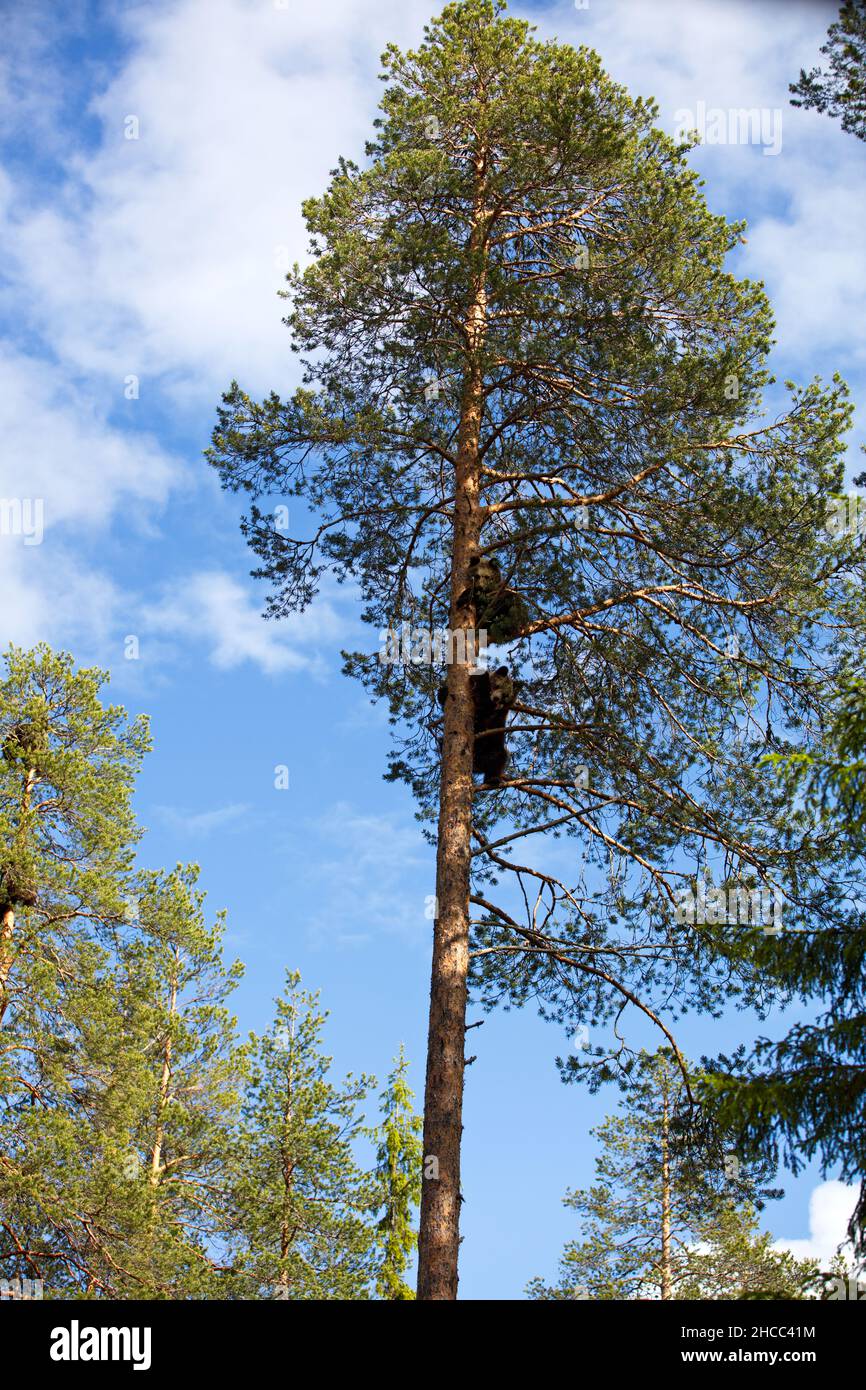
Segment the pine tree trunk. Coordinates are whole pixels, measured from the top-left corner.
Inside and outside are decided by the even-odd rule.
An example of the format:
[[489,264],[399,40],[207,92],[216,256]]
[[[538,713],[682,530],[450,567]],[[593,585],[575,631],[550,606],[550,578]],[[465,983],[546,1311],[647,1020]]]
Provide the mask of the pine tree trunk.
[[[162,1063],[157,1102],[156,1128],[151,1153],[149,1176],[149,1181],[152,1187],[158,1186],[162,1169],[162,1155],[165,1137],[165,1126],[164,1119],[169,1097],[172,1070],[172,1042],[170,1031],[164,1040]],[[176,1012],[177,998],[177,977],[171,981],[169,1009],[169,1021],[173,1021]]]
[[290,1296],[290,1281],[288,1258],[294,1242],[295,1224],[292,1218],[293,1181],[295,1164],[292,1148],[293,1094],[296,1019],[293,1009],[291,1019],[289,1063],[286,1076],[286,1099],[283,1114],[283,1142],[281,1154],[283,1185],[283,1205],[280,1235],[280,1270],[276,1297],[288,1300]]
[[455,661],[448,671],[440,781],[435,916],[424,1110],[424,1162],[420,1218],[417,1299],[422,1300],[453,1300],[457,1297],[464,1049],[469,955],[469,910],[473,784],[474,712],[470,673],[475,654],[475,612],[472,606],[457,607],[469,584],[469,562],[477,549],[481,525],[479,439],[484,397],[480,352],[487,320],[484,260],[486,158],[482,155],[476,160],[476,194],[470,252],[476,263],[473,295],[466,322],[468,362],[463,384],[458,453],[456,465],[450,620],[452,632],[467,630],[466,662]]
[[[0,1023],[2,1023],[9,1001],[8,982],[15,956],[14,937],[16,923],[14,902],[9,902],[3,910],[0,919]],[[23,780],[19,826],[15,836],[16,847],[22,837],[24,819],[31,806],[33,789],[36,783],[37,771],[35,767],[29,767]]]
[[14,957],[15,910],[13,905],[8,905],[4,910],[0,919],[0,1023],[4,1017],[8,1002],[7,984]]
[[663,1300],[672,1298],[671,1257],[671,1186],[669,1144],[669,1118],[667,1088],[665,1084],[665,1092],[663,1100],[662,1141],[662,1247],[661,1270],[661,1296]]

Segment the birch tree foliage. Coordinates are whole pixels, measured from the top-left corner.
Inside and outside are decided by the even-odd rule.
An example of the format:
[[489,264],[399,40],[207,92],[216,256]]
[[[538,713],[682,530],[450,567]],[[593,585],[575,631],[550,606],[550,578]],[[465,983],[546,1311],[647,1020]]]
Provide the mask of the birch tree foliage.
[[[304,203],[310,259],[289,275],[287,324],[304,372],[295,395],[255,400],[235,382],[224,397],[209,456],[225,486],[250,498],[242,526],[270,588],[267,613],[276,618],[309,605],[326,570],[358,591],[372,629],[447,628],[455,489],[462,386],[471,368],[481,369],[480,547],[527,602],[530,621],[504,656],[523,682],[508,732],[513,766],[501,789],[476,789],[474,816],[475,984],[486,1001],[536,999],[547,1014],[569,1026],[632,1006],[673,1016],[684,999],[711,1010],[732,990],[759,1008],[772,993],[773,942],[756,921],[677,922],[676,895],[709,866],[720,885],[783,893],[787,926],[811,930],[850,919],[850,854],[827,834],[804,838],[790,823],[785,799],[756,774],[758,755],[815,737],[835,671],[846,662],[862,629],[862,560],[854,540],[826,531],[827,495],[840,488],[849,408],[844,382],[777,385],[770,372],[773,316],[762,285],[737,278],[729,263],[745,228],[709,211],[687,150],[656,127],[657,107],[611,81],[593,50],[537,40],[531,26],[485,0],[447,5],[415,51],[385,50],[381,113],[361,163],[341,158],[325,193]],[[395,732],[389,776],[411,784],[426,822],[435,816],[439,766],[438,669],[422,648],[409,663],[381,663],[376,636],[367,652],[346,653],[346,670],[388,701]],[[309,529],[290,537],[272,512],[286,498],[308,504]],[[479,282],[484,286],[484,324],[467,331],[467,305]],[[549,841],[560,835],[580,842],[570,855]]]

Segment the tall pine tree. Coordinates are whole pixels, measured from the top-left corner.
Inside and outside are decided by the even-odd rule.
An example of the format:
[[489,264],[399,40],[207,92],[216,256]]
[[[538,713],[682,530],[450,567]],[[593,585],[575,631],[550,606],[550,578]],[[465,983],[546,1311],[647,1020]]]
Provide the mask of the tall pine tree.
[[[849,410],[844,385],[792,387],[770,421],[760,419],[773,324],[762,286],[737,279],[725,265],[744,229],[708,212],[685,148],[655,128],[656,107],[611,82],[594,52],[539,40],[497,0],[460,0],[429,25],[418,51],[385,50],[382,113],[362,165],[342,158],[325,193],[303,205],[311,240],[309,264],[290,275],[288,324],[304,365],[303,384],[291,399],[255,401],[236,383],[224,397],[210,455],[226,486],[251,496],[243,528],[272,587],[272,616],[306,607],[327,568],[359,586],[365,619],[381,631],[421,630],[408,660],[392,661],[393,647],[348,655],[347,668],[388,700],[398,733],[390,774],[413,785],[437,848],[419,1252],[419,1298],[453,1299],[457,1292],[465,1018],[472,943],[475,979],[484,1000],[539,998],[547,1014],[568,1024],[635,1006],[669,1030],[675,999],[715,1010],[730,989],[759,1005],[768,992],[766,969],[755,958],[764,922],[677,917],[677,893],[711,862],[727,887],[785,897],[789,922],[833,917],[844,848],[826,839],[804,851],[788,828],[784,797],[769,795],[755,772],[754,740],[776,747],[818,717],[833,673],[862,624],[862,562],[851,548],[835,552],[824,528],[825,496],[839,486]],[[581,840],[587,873],[522,853],[522,842],[547,832]],[[268,507],[285,497],[305,499],[313,514],[309,535],[287,536]],[[490,685],[476,665],[483,628],[511,666]]]

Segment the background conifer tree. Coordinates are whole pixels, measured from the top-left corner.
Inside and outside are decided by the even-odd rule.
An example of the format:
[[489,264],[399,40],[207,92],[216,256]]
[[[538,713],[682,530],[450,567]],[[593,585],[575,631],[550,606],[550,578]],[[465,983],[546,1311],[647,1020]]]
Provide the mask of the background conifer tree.
[[233,1261],[241,1296],[299,1300],[365,1299],[370,1297],[377,1267],[373,1214],[378,1193],[372,1175],[361,1170],[352,1149],[364,1126],[360,1109],[375,1078],[361,1074],[336,1085],[329,1077],[331,1060],[319,1050],[326,1016],[319,1011],[317,996],[302,990],[298,973],[288,972],[285,994],[277,998],[274,1022],[266,1034],[251,1039],[251,1075],[243,1100],[242,1118],[232,1166],[233,1186],[230,1199],[234,1222]]
[[120,707],[102,705],[99,697],[108,675],[95,669],[75,669],[71,655],[54,653],[43,643],[29,652],[10,647],[4,658],[5,671],[0,686],[0,1017],[17,995],[16,975],[24,991],[27,963],[35,955],[59,963],[71,933],[110,927],[123,919],[135,844],[140,837],[130,803],[136,773],[150,742],[146,720],[129,721]]
[[800,1260],[787,1251],[773,1250],[773,1236],[767,1232],[761,1232],[756,1212],[747,1205],[737,1207],[731,1204],[720,1211],[716,1219],[702,1228],[702,1244],[688,1252],[677,1294],[680,1299],[753,1299],[796,1300],[821,1298],[824,1291],[824,1281],[817,1261],[813,1259]]
[[239,966],[224,967],[221,958],[222,922],[206,927],[195,867],[179,867],[171,873],[143,873],[136,881],[135,908],[112,953],[83,935],[72,940],[70,957],[79,967],[59,992],[52,971],[45,971],[3,1032],[3,1151],[0,1174],[4,1222],[1,1244],[4,1272],[42,1278],[48,1297],[169,1298],[217,1296],[226,1280],[219,1253],[229,1234],[224,1173],[236,1123],[244,1061],[225,1002],[239,979]]
[[198,867],[178,865],[172,873],[144,872],[138,880],[137,930],[122,950],[119,965],[119,998],[128,1021],[130,1046],[116,1069],[116,1087],[127,1092],[131,1113],[129,1160],[144,1218],[133,1242],[133,1256],[144,1285],[163,1297],[219,1297],[229,1267],[222,1258],[231,1227],[227,1176],[239,1121],[239,1107],[246,1077],[247,1051],[237,1041],[236,1022],[227,1005],[244,972],[240,963],[223,961],[224,914],[209,926],[204,916],[205,895],[197,889]]
[[381,1098],[381,1118],[379,1127],[375,1174],[379,1187],[381,1214],[375,1227],[381,1256],[376,1285],[378,1297],[385,1299],[410,1300],[416,1297],[403,1278],[417,1245],[417,1233],[413,1224],[415,1211],[420,1201],[422,1156],[422,1120],[413,1110],[413,1093],[409,1087],[406,1075],[408,1064],[402,1046]]
[[849,1236],[861,1258],[866,1252],[866,925],[862,902],[862,858],[866,842],[866,679],[850,671],[844,676],[820,735],[791,752],[766,756],[764,773],[783,790],[793,824],[805,845],[823,836],[834,836],[857,854],[859,872],[850,872],[841,883],[848,900],[848,913],[833,929],[786,935],[770,962],[774,977],[786,990],[820,1000],[821,1013],[796,1023],[780,1038],[760,1038],[751,1049],[743,1045],[731,1056],[722,1055],[709,1064],[702,1085],[705,1104],[737,1133],[739,1146],[777,1163],[782,1158],[796,1173],[817,1157],[824,1172],[861,1185],[849,1222]]
[[862,0],[845,0],[840,9],[838,18],[829,28],[826,44],[819,51],[830,62],[827,69],[816,67],[807,72],[802,69],[798,82],[790,86],[792,105],[815,109],[841,119],[842,129],[866,140],[866,3]]
[[558,1284],[548,1287],[538,1278],[527,1288],[531,1299],[737,1298],[748,1293],[773,1291],[777,1297],[797,1297],[817,1280],[817,1266],[770,1250],[771,1236],[756,1236],[756,1207],[778,1193],[765,1187],[767,1168],[741,1165],[735,1153],[725,1153],[719,1144],[698,1149],[678,1143],[677,1126],[690,1104],[680,1070],[668,1049],[652,1055],[642,1054],[632,1076],[623,1113],[607,1118],[595,1132],[600,1144],[593,1187],[568,1193],[563,1204],[582,1214],[583,1237],[565,1247]]

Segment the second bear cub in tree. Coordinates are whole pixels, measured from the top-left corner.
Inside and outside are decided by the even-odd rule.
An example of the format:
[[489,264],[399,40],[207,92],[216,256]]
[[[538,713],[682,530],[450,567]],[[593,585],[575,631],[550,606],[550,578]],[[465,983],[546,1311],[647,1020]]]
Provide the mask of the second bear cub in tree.
[[[483,775],[485,787],[499,787],[509,762],[505,726],[508,714],[516,698],[518,685],[510,675],[507,667],[503,666],[492,672],[482,671],[469,676],[473,696],[475,739],[472,772]],[[441,686],[438,693],[439,703],[444,706],[448,687]]]
[[476,626],[487,631],[489,641],[494,644],[510,642],[518,637],[529,621],[528,610],[522,597],[514,590],[505,585],[500,568],[496,562],[488,557],[476,556],[469,563],[470,587],[465,590],[458,601],[459,606],[465,606],[473,600],[476,610]]

